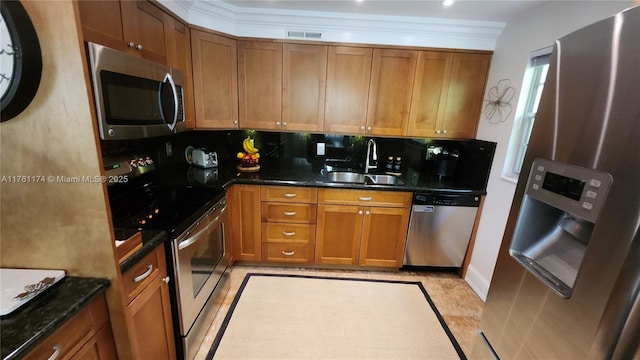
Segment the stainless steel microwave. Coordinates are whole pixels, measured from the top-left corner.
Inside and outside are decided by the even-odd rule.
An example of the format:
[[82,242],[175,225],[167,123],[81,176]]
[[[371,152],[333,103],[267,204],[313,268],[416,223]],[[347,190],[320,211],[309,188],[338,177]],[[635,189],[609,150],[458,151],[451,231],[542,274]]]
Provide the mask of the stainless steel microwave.
[[183,76],[179,70],[131,55],[97,44],[89,42],[87,44],[100,136],[102,140],[136,139],[167,135],[185,130],[186,126],[184,119]]

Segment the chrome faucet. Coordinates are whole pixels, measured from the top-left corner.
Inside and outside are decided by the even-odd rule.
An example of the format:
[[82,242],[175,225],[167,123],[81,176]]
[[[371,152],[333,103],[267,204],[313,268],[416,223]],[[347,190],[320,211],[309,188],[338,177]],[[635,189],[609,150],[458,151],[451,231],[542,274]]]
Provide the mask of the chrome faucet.
[[[365,173],[369,173],[369,169],[377,169],[377,147],[376,142],[372,139],[370,139],[367,144],[367,149],[365,165]],[[375,165],[371,165],[370,161],[373,160],[374,164]]]

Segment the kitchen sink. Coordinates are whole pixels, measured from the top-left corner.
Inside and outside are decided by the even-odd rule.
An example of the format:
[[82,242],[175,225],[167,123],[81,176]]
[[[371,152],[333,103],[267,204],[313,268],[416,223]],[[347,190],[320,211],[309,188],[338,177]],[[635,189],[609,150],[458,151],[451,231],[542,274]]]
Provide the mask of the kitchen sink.
[[384,185],[396,185],[398,182],[398,178],[392,175],[367,175],[369,174],[365,175],[365,176],[367,183],[377,184]]
[[353,172],[339,171],[329,172],[327,175],[329,182],[352,183],[356,183],[365,184],[365,174]]
[[376,175],[359,173],[355,172],[341,171],[335,171],[327,173],[327,180],[330,182],[346,183],[361,184],[386,185],[395,185],[399,183],[399,181],[397,177],[390,175]]

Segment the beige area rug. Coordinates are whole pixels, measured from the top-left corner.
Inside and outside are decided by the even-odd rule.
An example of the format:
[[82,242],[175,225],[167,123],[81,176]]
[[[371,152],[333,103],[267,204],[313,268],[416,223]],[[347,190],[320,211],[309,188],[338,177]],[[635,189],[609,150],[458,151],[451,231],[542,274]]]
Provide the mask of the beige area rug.
[[421,283],[287,275],[247,274],[236,296],[206,359],[447,359],[465,359],[464,354],[432,302]]

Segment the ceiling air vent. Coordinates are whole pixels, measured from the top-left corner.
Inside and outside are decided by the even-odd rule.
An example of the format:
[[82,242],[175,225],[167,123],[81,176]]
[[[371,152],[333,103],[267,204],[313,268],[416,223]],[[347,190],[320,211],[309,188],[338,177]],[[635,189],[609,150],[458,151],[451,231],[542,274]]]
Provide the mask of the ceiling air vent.
[[288,30],[287,33],[287,37],[289,38],[310,39],[321,39],[322,35],[322,33],[321,32],[311,31],[296,31]]

